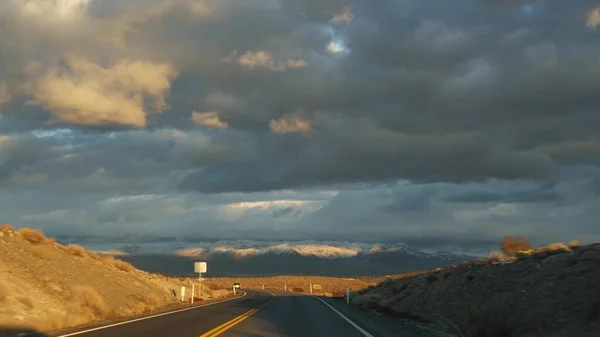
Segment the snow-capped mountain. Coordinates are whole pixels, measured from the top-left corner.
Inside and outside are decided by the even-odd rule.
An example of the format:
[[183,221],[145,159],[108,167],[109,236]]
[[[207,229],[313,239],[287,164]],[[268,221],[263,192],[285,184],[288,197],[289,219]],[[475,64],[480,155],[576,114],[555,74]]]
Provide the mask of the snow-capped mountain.
[[460,255],[444,251],[427,253],[405,243],[389,244],[350,242],[331,242],[309,241],[287,242],[242,240],[232,241],[221,240],[213,242],[188,242],[184,241],[127,243],[111,242],[97,242],[83,243],[88,249],[117,255],[130,254],[136,255],[143,254],[171,254],[190,257],[231,255],[240,258],[265,255],[283,255],[287,256],[296,255],[308,257],[327,259],[342,259],[355,257],[363,255],[386,254],[405,254],[416,257],[446,257],[450,258]]
[[137,240],[129,238],[125,240],[103,240],[95,238],[90,240],[71,238],[59,238],[60,243],[78,243],[90,250],[116,255],[142,269],[166,274],[181,275],[191,274],[190,260],[201,261],[209,261],[209,273],[221,275],[307,274],[340,276],[375,275],[382,275],[440,267],[475,258],[471,256],[452,253],[447,251],[436,251],[426,252],[405,243],[390,244],[354,242],[314,241],[264,241],[242,240],[218,240],[208,241],[184,239],[174,240],[159,240],[153,241],[149,239]]

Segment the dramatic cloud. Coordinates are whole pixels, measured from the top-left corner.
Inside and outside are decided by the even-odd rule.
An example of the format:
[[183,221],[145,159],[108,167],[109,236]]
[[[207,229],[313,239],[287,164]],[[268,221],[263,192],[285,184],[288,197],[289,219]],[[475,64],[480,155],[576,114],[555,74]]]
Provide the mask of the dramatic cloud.
[[597,240],[598,199],[600,192],[600,115],[599,11],[591,1],[447,1],[267,0],[245,1],[199,0],[9,0],[0,3],[0,222],[42,226],[51,232],[188,234],[266,238],[341,239],[489,242],[507,234],[525,234],[537,242],[568,239]]
[[145,96],[152,101],[151,106],[158,111],[163,111],[166,107],[164,96],[170,87],[170,81],[176,74],[175,70],[168,64],[156,64],[145,62],[122,61],[111,67],[105,68],[81,58],[70,56],[65,61],[67,69],[63,71],[52,69],[43,75],[39,73],[37,65],[31,65],[30,75],[32,79],[31,90],[35,103],[49,109],[57,121],[74,124],[93,125],[113,124],[128,125],[138,127],[146,126],[146,111],[144,111]]

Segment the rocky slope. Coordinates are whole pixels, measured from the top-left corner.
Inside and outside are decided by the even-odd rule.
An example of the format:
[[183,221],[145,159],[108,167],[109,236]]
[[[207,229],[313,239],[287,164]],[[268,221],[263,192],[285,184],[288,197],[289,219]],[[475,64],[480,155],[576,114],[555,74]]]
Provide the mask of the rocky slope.
[[352,296],[352,303],[366,309],[375,311],[381,314],[416,321],[437,329],[447,336],[477,337],[481,336],[492,337],[542,336],[547,337],[572,336],[585,337],[600,336],[600,243],[571,249],[545,250],[523,254],[516,260],[500,261],[480,260],[417,276],[399,279],[389,279],[377,286],[368,288]]
[[[100,320],[113,319],[152,311],[159,308],[180,303],[179,296],[181,285],[191,286],[187,280],[174,279],[138,270],[127,263],[110,257],[103,257],[87,251],[77,245],[63,246],[46,237],[40,232],[29,229],[22,229],[16,232],[10,225],[0,225],[0,326],[32,326],[41,330],[54,330]],[[227,296],[227,291],[212,291],[207,288],[202,292],[206,299]]]

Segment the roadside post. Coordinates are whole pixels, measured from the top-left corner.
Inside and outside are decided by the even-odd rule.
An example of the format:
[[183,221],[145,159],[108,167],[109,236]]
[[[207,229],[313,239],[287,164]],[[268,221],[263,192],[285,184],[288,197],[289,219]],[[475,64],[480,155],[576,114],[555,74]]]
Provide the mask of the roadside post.
[[263,291],[265,289],[265,285],[263,283],[262,288]]
[[310,290],[310,294],[313,294],[313,287],[312,283],[309,284]]
[[284,284],[284,291],[287,291],[287,286],[288,285]]
[[185,286],[182,286],[181,289],[181,301],[183,302],[185,301],[184,297],[185,299]]
[[232,286],[233,292],[233,294],[236,295],[236,289],[235,285]]
[[349,304],[349,288],[347,285],[346,290],[346,303]]
[[195,262],[194,265],[194,271],[199,274],[199,288],[198,292],[200,297],[202,294],[202,290],[201,286],[202,282],[202,276],[201,278],[202,273],[206,273],[207,271],[207,263],[205,262]]
[[191,304],[195,303],[194,302],[195,289],[195,285],[193,283],[192,287],[191,300]]

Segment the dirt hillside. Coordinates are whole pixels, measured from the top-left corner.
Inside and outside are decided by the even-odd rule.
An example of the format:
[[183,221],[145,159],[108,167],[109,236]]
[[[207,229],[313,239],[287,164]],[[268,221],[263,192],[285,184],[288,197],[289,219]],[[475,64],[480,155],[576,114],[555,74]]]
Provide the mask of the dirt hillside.
[[389,279],[377,286],[365,289],[353,296],[352,303],[384,315],[417,321],[443,332],[445,336],[478,337],[503,337],[532,336],[556,337],[563,336],[600,337],[600,244],[569,247],[564,245],[522,253],[514,259],[499,259],[481,260],[418,276],[400,279]]
[[[77,245],[62,246],[51,239],[46,238],[41,232],[27,228],[16,231],[9,225],[0,225],[0,326],[30,326],[45,331],[55,330],[100,320],[112,319],[150,312],[162,307],[181,304],[179,296],[182,285],[186,285],[188,300],[191,293],[191,281],[171,278],[138,270],[129,264],[109,256],[102,256],[89,252]],[[202,294],[205,299],[224,297],[230,293],[225,290],[215,291],[205,287]]]

